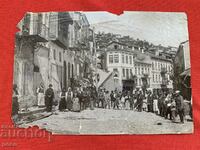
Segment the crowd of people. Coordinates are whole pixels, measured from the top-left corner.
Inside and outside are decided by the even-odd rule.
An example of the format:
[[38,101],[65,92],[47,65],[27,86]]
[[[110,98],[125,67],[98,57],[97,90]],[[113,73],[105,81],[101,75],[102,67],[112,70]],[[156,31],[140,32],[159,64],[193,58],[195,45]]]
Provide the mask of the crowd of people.
[[[109,91],[104,88],[99,88],[97,91],[96,86],[92,85],[85,87],[81,87],[73,88],[73,90],[70,86],[67,90],[63,88],[59,95],[59,99],[57,103],[55,103],[55,96],[52,84],[49,84],[48,89],[44,90],[44,86],[40,85],[37,91],[38,107],[46,107],[46,111],[51,112],[53,105],[58,105],[58,111],[70,111],[79,112],[83,110],[88,109],[94,110],[94,108],[110,109],[121,110],[132,110],[140,112],[144,111],[151,112],[171,120],[174,122],[177,115],[179,115],[181,123],[184,123],[185,110],[184,104],[184,100],[179,91],[171,92],[173,91],[166,91],[162,90],[158,91],[144,90],[137,88],[133,91],[125,91],[127,90],[120,91],[116,89],[112,91]],[[17,114],[19,109],[17,98],[18,93],[16,84],[13,88],[13,115]],[[189,112],[192,113],[192,111]]]
[[[113,91],[110,92],[105,89],[99,89],[98,93],[97,106],[97,107],[101,106],[101,108],[116,109],[134,110],[140,112],[145,111],[157,114],[166,119],[169,119],[176,123],[176,120],[177,114],[180,118],[180,122],[184,124],[184,118],[186,114],[186,108],[191,118],[192,116],[192,109],[190,101],[184,100],[180,93],[178,90],[174,92],[167,90],[152,90],[154,91],[148,90],[143,90],[138,88],[132,92],[130,91],[122,91],[122,92],[117,90]],[[101,103],[101,105],[98,104]]]

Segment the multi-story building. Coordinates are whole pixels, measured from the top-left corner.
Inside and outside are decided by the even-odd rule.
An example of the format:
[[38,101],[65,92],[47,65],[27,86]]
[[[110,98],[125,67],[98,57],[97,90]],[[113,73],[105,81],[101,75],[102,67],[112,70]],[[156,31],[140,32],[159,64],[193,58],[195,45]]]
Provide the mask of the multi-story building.
[[22,103],[29,106],[36,104],[36,89],[41,83],[47,88],[50,83],[53,84],[53,87],[56,94],[64,87],[67,88],[70,86],[75,85],[75,79],[82,78],[87,78],[90,71],[90,58],[95,55],[94,46],[93,34],[92,29],[89,28],[89,24],[85,15],[81,13],[77,12],[53,12],[49,13],[27,13],[18,26],[22,30],[16,34],[15,60],[14,77],[14,83],[18,85]]
[[68,78],[68,86],[73,86],[76,84],[82,84],[81,81],[84,81],[84,79],[89,77],[90,70],[92,62],[93,62],[91,58],[95,56],[96,51],[94,51],[94,35],[93,31],[90,27],[89,23],[85,15],[85,14],[78,12],[70,12],[70,17],[72,18],[72,22],[69,26],[69,33],[68,42],[69,44],[68,49],[73,52],[69,52],[70,54],[70,58],[66,57],[66,63],[68,63],[68,68],[70,65],[72,69],[72,73],[68,72],[69,76],[71,73],[71,78]]
[[[48,41],[49,23],[49,18],[47,14],[41,13],[27,13],[18,25],[18,26],[20,30],[16,35],[15,49],[15,53],[14,78],[14,83],[17,84],[19,91],[20,95],[21,95],[19,100],[24,106],[28,105],[32,105],[36,103],[36,98],[35,93],[37,85],[38,87],[37,79],[41,79],[42,81],[42,75],[39,73],[42,68],[39,68],[37,64],[38,61],[43,62],[48,65],[48,49],[44,48],[44,44],[39,44],[41,43],[45,43]],[[39,58],[43,58],[39,60],[36,59]]]
[[114,88],[118,88],[120,90],[124,89],[125,90],[132,90],[137,86],[142,87],[144,83],[144,77],[148,83],[149,85],[150,79],[151,65],[149,57],[138,51],[131,49],[126,45],[115,41],[113,41],[107,46],[106,51],[106,62],[107,70],[116,73],[116,87]]
[[188,40],[184,42],[183,42],[180,44],[174,60],[174,85],[175,89],[177,89],[181,91],[181,93],[185,99],[190,100],[191,98],[191,70],[190,57],[190,53],[189,42]]
[[172,85],[173,83],[170,77],[170,76],[172,73],[173,68],[172,64],[172,60],[158,55],[154,55],[149,53],[147,54],[150,55],[151,59],[151,64],[152,62],[151,69],[151,76],[150,87],[154,89],[158,89],[166,87],[167,88],[171,88],[172,90],[173,85]]
[[[141,48],[137,49],[137,50],[133,47],[131,48],[127,45],[116,41],[112,41],[114,42],[109,43],[105,49],[105,54],[104,58],[106,61],[104,62],[107,70],[110,72],[113,72],[112,76],[108,76],[111,77],[115,77],[115,84],[109,86],[113,86],[113,90],[116,88],[120,90],[132,90],[136,87],[141,88],[148,88],[155,89],[168,88],[172,88],[172,81],[170,78],[170,76],[172,72],[172,61],[162,56],[157,56],[150,53],[146,52]],[[108,80],[106,81],[111,83],[111,80],[105,79]],[[105,85],[109,85],[104,82],[101,82]]]
[[135,82],[137,87],[142,88],[144,86],[146,87],[144,88],[149,88],[151,86],[152,70],[151,61],[150,57],[142,52],[139,52],[135,50],[136,54],[137,54],[134,61],[134,70],[135,70],[134,74],[136,77],[136,82]]
[[130,84],[131,85],[133,85],[134,81],[135,80],[131,80],[133,72],[133,63],[134,54],[132,50],[127,48],[127,46],[121,43],[117,42],[114,41],[109,44],[106,49],[106,62],[107,70],[113,72],[111,71],[116,72],[116,83],[117,83],[115,88],[119,87],[117,88],[120,90],[121,90],[128,87],[127,83],[125,86],[125,83],[128,79]]

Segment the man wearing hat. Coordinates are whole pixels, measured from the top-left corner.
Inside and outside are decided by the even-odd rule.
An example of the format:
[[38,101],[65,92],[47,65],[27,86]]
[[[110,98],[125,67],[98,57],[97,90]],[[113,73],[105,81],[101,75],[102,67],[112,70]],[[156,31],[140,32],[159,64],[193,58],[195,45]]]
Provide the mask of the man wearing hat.
[[176,109],[178,114],[180,118],[181,123],[184,123],[184,103],[183,98],[180,94],[180,92],[178,89],[176,92],[175,90],[175,95]]
[[54,92],[52,88],[52,84],[49,84],[49,88],[45,91],[45,103],[47,112],[51,112],[52,110],[53,101],[54,97]]

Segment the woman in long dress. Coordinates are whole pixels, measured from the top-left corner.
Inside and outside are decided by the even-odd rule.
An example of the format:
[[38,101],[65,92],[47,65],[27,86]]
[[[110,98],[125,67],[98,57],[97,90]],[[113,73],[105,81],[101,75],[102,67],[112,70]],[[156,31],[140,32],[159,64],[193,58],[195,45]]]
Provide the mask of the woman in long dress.
[[64,111],[67,107],[66,98],[66,91],[63,87],[61,94],[60,92],[60,96],[59,109],[60,111]]
[[37,93],[38,103],[38,107],[45,107],[44,93],[44,87],[41,83],[40,85],[37,89]]
[[67,93],[66,92],[66,96],[67,102],[66,100],[67,106],[67,108],[70,112],[72,109],[73,103],[72,98],[73,100],[73,92],[72,92],[70,87],[69,86]]
[[73,106],[72,110],[76,112],[80,112],[80,101],[79,103],[78,93],[76,92],[74,92],[73,101]]
[[125,97],[125,110],[131,109],[130,108],[130,99],[131,99],[130,95],[130,91],[128,91],[127,95]]
[[120,101],[120,107],[121,109],[125,109],[125,96],[122,92],[122,95]]
[[153,109],[154,113],[159,114],[158,102],[158,98],[156,94],[154,97],[153,104]]

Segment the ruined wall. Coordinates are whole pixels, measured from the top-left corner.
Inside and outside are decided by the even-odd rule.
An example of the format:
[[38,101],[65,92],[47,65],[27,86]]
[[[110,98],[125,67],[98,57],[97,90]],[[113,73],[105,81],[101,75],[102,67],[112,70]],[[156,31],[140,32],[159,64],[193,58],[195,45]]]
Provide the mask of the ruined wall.
[[36,104],[35,90],[33,84],[34,86],[34,75],[33,54],[33,50],[34,48],[29,42],[21,40],[20,42],[16,44],[15,52],[15,56],[14,75],[14,79],[13,83],[17,84],[20,96],[19,98],[20,108],[25,107],[31,106],[35,104]]

